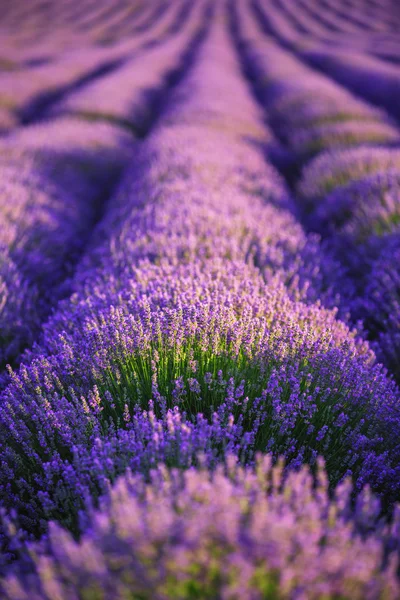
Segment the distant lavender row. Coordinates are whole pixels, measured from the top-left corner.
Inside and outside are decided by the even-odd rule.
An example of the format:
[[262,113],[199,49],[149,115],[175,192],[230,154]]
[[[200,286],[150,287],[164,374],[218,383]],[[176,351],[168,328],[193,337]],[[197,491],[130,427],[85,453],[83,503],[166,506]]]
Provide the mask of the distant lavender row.
[[[74,114],[88,119],[103,120],[120,124],[141,132],[145,131],[148,126],[158,98],[157,89],[154,84],[167,86],[168,80],[173,74],[180,71],[189,58],[193,48],[203,31],[206,14],[209,8],[206,1],[201,0],[195,5],[188,18],[179,31],[169,38],[160,46],[156,46],[137,56],[111,74],[96,81],[69,95],[59,103],[53,106],[51,112],[53,116]],[[136,93],[139,87],[142,94]]]
[[298,53],[301,57],[351,89],[352,91],[385,108],[398,119],[400,115],[400,111],[396,99],[399,93],[400,85],[400,72],[397,65],[375,57],[365,52],[364,44],[359,44],[357,52],[357,43],[350,41],[351,52],[348,44],[326,44],[311,36],[305,39],[302,35],[295,31],[284,13],[277,9],[274,2],[270,0],[255,0],[254,4],[258,7],[257,15],[270,34],[275,35],[280,42]]
[[[350,48],[364,46],[369,51],[373,51],[372,42],[380,40],[395,39],[395,33],[390,34],[396,26],[396,19],[393,11],[388,15],[381,6],[381,11],[375,11],[373,15],[368,13],[367,7],[362,8],[343,3],[339,1],[325,0],[318,2],[314,0],[301,0],[296,3],[292,0],[279,0],[277,7],[292,27],[304,36],[312,37],[316,40],[332,44],[336,43],[345,45]],[[268,13],[270,5],[265,1],[260,3]],[[375,51],[379,51],[379,44]]]
[[[185,19],[186,4],[178,1],[173,6],[168,8],[152,26],[126,40],[122,40],[110,47],[89,46],[63,54],[56,60],[36,66],[5,72],[0,74],[0,83],[2,90],[0,94],[0,104],[3,108],[5,116],[4,128],[13,121],[15,123],[20,119],[29,121],[43,116],[43,112],[54,103],[61,102],[60,97],[65,96],[69,97],[76,87],[80,90],[79,94],[92,93],[93,79],[100,82],[100,86],[110,77],[106,71],[115,70],[120,63],[128,60],[133,55],[136,60],[144,60],[146,47],[161,44],[177,24],[181,27],[185,26],[181,14],[184,7],[183,19]],[[132,71],[133,63],[131,59],[125,68],[120,67],[121,77],[126,77],[126,73]],[[151,85],[155,75],[147,64],[147,69],[150,73],[149,85]],[[150,64],[157,64],[159,59],[155,55]]]
[[309,50],[316,49],[329,53],[338,51],[345,55],[355,51],[382,59],[381,67],[385,68],[385,61],[397,63],[400,61],[400,47],[398,37],[396,33],[396,20],[394,10],[381,8],[373,17],[368,15],[366,10],[361,10],[356,7],[352,8],[347,1],[345,6],[340,7],[339,3],[320,2],[316,4],[307,0],[296,2],[292,0],[280,0],[276,3],[269,0],[254,0],[250,3],[255,6],[257,14],[268,33],[273,35],[285,46],[306,57]]
[[384,112],[369,105],[353,96],[343,88],[322,75],[310,69],[289,52],[279,47],[273,39],[262,34],[255,17],[248,8],[247,4],[242,2],[237,5],[237,34],[244,51],[248,67],[257,83],[258,91],[267,110],[270,121],[278,130],[280,136],[292,151],[300,163],[323,150],[336,148],[378,144],[391,145],[400,142],[400,132]]
[[321,69],[357,93],[377,104],[384,107],[398,119],[400,115],[400,110],[396,101],[400,88],[400,72],[398,66],[386,64],[378,59],[361,54],[352,53],[350,56],[344,52],[329,51],[315,47],[304,53],[304,57],[314,65]]
[[[319,3],[314,0],[303,0],[301,5],[307,14],[306,18],[311,17],[315,22],[321,22],[331,27],[331,34],[332,40],[339,40],[343,37],[343,43],[348,43],[350,48],[363,45],[368,52],[380,54],[385,58],[384,47],[391,44],[399,50],[397,31],[400,25],[400,14],[395,4],[389,1],[385,7],[384,1],[374,6],[367,2],[350,3],[343,0],[336,1],[329,0]],[[290,4],[293,11],[294,3],[290,0],[286,0],[287,4]],[[377,48],[373,48],[373,43],[377,43]]]
[[2,217],[0,265],[0,280],[2,288],[0,314],[0,336],[1,342],[0,363],[3,369],[6,362],[15,360],[23,348],[34,343],[41,323],[62,293],[65,279],[71,276],[71,271],[87,240],[97,215],[96,208],[111,190],[132,152],[132,140],[129,135],[106,124],[95,127],[73,119],[66,119],[29,128],[4,140],[0,146],[0,171],[1,175],[0,202]]
[[[384,113],[353,97],[345,90],[310,69],[285,50],[278,47],[270,38],[262,37],[251,12],[243,4],[237,20],[238,32],[243,51],[272,125],[291,150],[297,163],[302,166],[313,155],[318,155],[304,169],[297,187],[301,210],[309,227],[329,238],[337,257],[352,276],[355,284],[351,309],[354,320],[363,319],[372,337],[381,341],[376,347],[380,357],[396,376],[400,376],[399,364],[400,350],[399,340],[400,314],[397,308],[400,295],[396,277],[397,261],[390,257],[397,245],[400,209],[399,175],[400,171],[400,152],[397,148],[389,149],[393,141],[399,138],[399,130]],[[387,148],[375,147],[378,132]],[[389,293],[386,289],[388,278],[392,280]],[[335,150],[337,146],[350,150]],[[359,146],[370,144],[370,149]]]
[[[8,2],[8,10],[5,1],[3,5],[1,27],[2,41],[1,56],[5,58],[4,67],[17,67],[22,64],[40,61],[51,61],[54,57],[77,46],[83,47],[88,44],[102,46],[130,37],[146,27],[151,27],[167,4],[164,0],[159,0],[149,3],[138,0],[122,0],[118,3],[104,0],[100,3],[88,1],[79,2],[65,0],[56,4],[31,1],[29,4],[20,2]],[[117,25],[117,37],[115,30]]]
[[331,239],[331,243],[336,249],[335,254],[347,264],[357,284],[357,294],[352,306],[353,319],[363,319],[379,357],[400,382],[399,360],[400,356],[400,313],[399,309],[400,285],[398,278],[398,261],[400,210],[400,150],[374,149],[354,149],[333,154],[322,154],[305,169],[299,185],[299,191],[312,208],[311,219],[313,227]]

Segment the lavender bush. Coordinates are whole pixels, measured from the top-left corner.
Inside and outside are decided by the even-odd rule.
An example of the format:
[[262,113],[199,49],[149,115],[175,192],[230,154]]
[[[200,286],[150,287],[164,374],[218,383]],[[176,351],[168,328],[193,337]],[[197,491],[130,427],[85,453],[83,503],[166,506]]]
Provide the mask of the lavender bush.
[[153,598],[299,598],[396,599],[400,592],[396,571],[397,563],[393,548],[398,546],[398,514],[389,527],[379,521],[379,502],[366,489],[358,498],[354,509],[351,502],[351,484],[347,480],[336,491],[334,499],[328,496],[326,473],[319,462],[316,486],[307,468],[282,478],[282,464],[273,467],[269,456],[259,457],[254,468],[238,468],[234,456],[227,457],[226,468],[220,466],[211,474],[206,469],[181,471],[160,467],[151,474],[150,482],[129,473],[120,479],[102,501],[99,511],[92,512],[85,533],[79,543],[56,524],[51,524],[48,535],[41,543],[27,544],[25,560],[14,566],[8,576],[0,582],[3,597],[11,600],[43,599],[124,598],[128,597]]

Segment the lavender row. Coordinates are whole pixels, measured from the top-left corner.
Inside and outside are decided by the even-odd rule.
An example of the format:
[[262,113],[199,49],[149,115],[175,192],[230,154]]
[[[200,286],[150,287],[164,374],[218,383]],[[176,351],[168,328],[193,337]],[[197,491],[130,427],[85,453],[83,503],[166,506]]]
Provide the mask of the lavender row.
[[[333,48],[342,52],[357,51],[381,58],[385,61],[396,62],[400,61],[400,56],[398,39],[388,23],[383,23],[381,17],[370,18],[365,16],[363,12],[355,7],[352,12],[348,4],[341,10],[337,4],[333,8],[328,2],[320,3],[316,6],[306,0],[296,4],[291,0],[281,0],[277,3],[272,3],[267,0],[257,0],[253,2],[259,17],[269,33],[277,37],[281,43],[307,57],[307,52],[317,47],[328,52]],[[391,25],[395,28],[393,10],[389,10]]]
[[[349,264],[358,280],[358,296],[352,311],[355,319],[363,318],[379,356],[399,381],[400,329],[400,319],[399,304],[400,288],[397,271],[398,241],[398,152],[388,153],[375,150],[372,154],[360,151],[343,155],[322,157],[305,173],[305,180],[299,191],[313,204],[318,203],[312,225],[320,231],[337,238],[339,252]],[[396,88],[397,68],[359,54],[345,54],[317,47],[316,50],[300,50],[301,54],[356,91],[385,106],[397,116],[397,109],[391,101]],[[326,198],[322,197],[331,191]]]
[[[340,6],[340,2],[329,2],[329,0],[319,3],[314,0],[301,0],[298,6],[299,10],[297,14],[294,12],[295,6],[292,0],[280,0],[280,5],[282,10],[291,21],[295,24],[300,20],[306,32],[308,26],[320,29],[315,29],[328,39],[340,39],[343,35],[349,38],[352,36],[356,37],[356,42],[365,38],[369,35],[375,37],[373,32],[387,33],[390,27],[383,14],[379,15],[374,15],[374,19],[364,11],[359,8],[347,5],[347,11],[344,6]],[[268,2],[263,4],[268,11]],[[314,33],[314,28],[309,32]]]
[[351,3],[342,1],[336,2],[332,0],[325,0],[320,4],[312,0],[303,0],[301,5],[314,22],[321,22],[330,24],[332,32],[332,37],[343,32],[353,35],[355,34],[358,39],[368,42],[368,37],[372,35],[372,39],[379,39],[384,43],[385,40],[396,40],[396,29],[400,26],[399,15],[394,4],[386,6],[382,3],[378,6],[374,6],[370,5],[366,2],[358,2]]
[[242,10],[237,18],[239,39],[247,54],[247,61],[253,77],[259,82],[258,90],[273,126],[279,129],[280,136],[301,163],[323,150],[373,144],[393,145],[399,143],[400,131],[384,112],[367,104],[327,78],[304,65],[289,52],[280,47],[270,38],[262,35],[255,17],[242,2]]
[[[4,338],[2,362],[15,358],[23,347],[31,344],[37,334],[37,329],[51,304],[56,304],[55,283],[61,283],[66,275],[61,266],[68,268],[83,246],[93,220],[99,217],[94,212],[94,207],[104,201],[131,153],[131,138],[120,129],[106,123],[89,124],[76,119],[64,117],[22,130],[5,139],[1,151],[3,165],[20,169],[21,162],[26,164],[26,170],[32,174],[14,208],[13,220],[16,238],[21,240],[15,251],[4,260],[5,303],[2,309]],[[153,98],[161,98],[167,89],[166,74],[174,69],[179,72],[179,54],[175,51],[168,53],[165,48],[149,52],[142,60],[147,65],[148,71],[144,76],[139,74],[130,80],[128,93],[132,107],[131,118],[139,123],[146,112],[148,127],[155,115],[155,107],[149,106],[146,90],[149,85],[153,90]],[[34,182],[38,175],[44,179],[36,183],[50,189],[44,199],[44,208],[38,206],[38,195],[34,193]],[[65,227],[65,217],[75,218],[75,229]],[[16,180],[15,196],[17,201],[19,191],[17,175],[10,174],[11,180]],[[76,249],[69,239],[76,229]],[[20,270],[23,263],[25,269],[17,278],[15,269]],[[26,213],[27,203],[33,206],[33,212]],[[158,70],[150,69],[155,60],[159,65]],[[182,54],[184,38],[177,50]],[[14,320],[9,319],[10,311],[16,315]],[[190,47],[191,40],[190,35],[186,42]],[[67,293],[62,287],[61,293]]]
[[[395,59],[396,55],[400,58],[398,41],[394,33],[389,33],[390,27],[383,14],[371,16],[356,7],[342,6],[337,2],[333,3],[327,0],[318,4],[309,0],[302,0],[297,5],[291,0],[280,0],[280,7],[286,18],[293,26],[293,40],[298,46],[303,42],[308,46],[321,42],[329,47],[341,47],[345,49],[356,49],[388,60]],[[268,5],[264,4],[266,10],[268,11]],[[393,10],[391,16],[393,20]]]
[[363,320],[379,357],[399,381],[400,332],[400,312],[399,308],[400,284],[398,277],[399,217],[400,152],[374,148],[372,152],[360,149],[334,154],[323,154],[307,167],[299,184],[299,192],[313,208],[311,219],[314,227],[330,238],[336,249],[336,253],[354,274],[354,278],[357,283],[357,294],[352,307],[353,318]]
[[[260,40],[259,34],[249,12],[241,14],[242,32],[241,40],[249,63],[252,67],[256,81],[260,81],[259,91],[271,122],[294,153],[295,158],[302,166],[311,155],[326,150],[305,167],[297,189],[305,219],[309,226],[331,240],[338,258],[352,275],[356,285],[351,310],[354,320],[364,319],[371,338],[382,338],[377,347],[378,355],[398,378],[399,339],[399,314],[397,307],[399,292],[396,286],[396,260],[387,261],[396,246],[399,217],[398,198],[399,150],[373,146],[369,149],[359,147],[377,128],[389,126],[395,137],[399,131],[393,124],[389,124],[385,114],[353,98],[319,74],[314,74],[286,51],[278,47],[270,40]],[[388,292],[387,285],[388,269],[393,281]],[[347,150],[334,150],[338,146],[357,146]],[[251,27],[256,37],[251,38]],[[374,136],[368,143],[374,143]]]
[[[299,188],[303,201],[307,202],[308,210],[315,211],[312,221],[313,227],[325,234],[336,234],[339,239],[339,253],[349,265],[358,279],[358,299],[353,306],[354,319],[363,318],[372,338],[378,340],[376,347],[379,356],[397,377],[399,377],[398,360],[400,352],[399,333],[399,322],[400,314],[398,309],[399,287],[397,280],[396,241],[398,202],[397,172],[399,160],[398,152],[373,149],[373,152],[357,150],[335,155],[329,154],[318,159],[306,170]],[[287,114],[288,123],[294,120]],[[348,187],[342,187],[348,182]]]
[[20,352],[35,340],[41,323],[57,300],[68,291],[65,280],[70,277],[75,263],[83,249],[98,214],[98,207],[110,192],[132,153],[132,137],[109,125],[104,124],[95,127],[73,119],[66,119],[28,128],[9,137],[0,145],[0,165],[1,177],[0,204],[2,216],[2,228],[0,236],[1,287],[0,333],[1,343],[0,363],[3,369],[7,362],[16,360]]
[[100,3],[88,2],[78,3],[65,1],[57,6],[51,3],[14,3],[8,12],[5,6],[2,15],[1,29],[3,42],[2,54],[15,64],[23,63],[42,59],[51,60],[54,56],[77,45],[84,46],[88,42],[99,45],[109,43],[112,39],[112,26],[119,22],[119,38],[125,37],[145,27],[151,26],[156,20],[161,7],[165,7],[166,3],[162,0],[150,4],[141,2],[108,2],[104,0]]
[[314,65],[354,91],[372,102],[384,107],[398,119],[400,114],[397,102],[394,100],[398,95],[400,87],[400,73],[398,67],[384,62],[376,58],[359,53],[352,53],[349,57],[342,52],[328,51],[317,48],[304,52],[303,56]]

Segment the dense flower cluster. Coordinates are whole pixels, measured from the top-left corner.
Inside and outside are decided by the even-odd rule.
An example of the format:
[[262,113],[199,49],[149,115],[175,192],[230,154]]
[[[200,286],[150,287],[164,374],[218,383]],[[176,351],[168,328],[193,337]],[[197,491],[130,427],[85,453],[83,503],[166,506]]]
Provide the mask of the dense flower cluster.
[[394,600],[400,596],[400,585],[396,575],[397,560],[390,548],[397,543],[398,514],[390,528],[379,522],[379,502],[366,490],[358,498],[354,509],[351,504],[351,486],[348,481],[338,488],[333,501],[328,496],[326,474],[319,464],[316,487],[306,467],[283,480],[281,463],[272,468],[270,456],[259,458],[253,470],[236,466],[234,457],[228,457],[226,468],[219,466],[212,475],[205,469],[181,471],[159,468],[152,472],[150,482],[128,472],[102,500],[100,511],[91,513],[87,531],[79,543],[55,524],[51,525],[48,537],[39,544],[31,544],[29,563],[13,570],[1,584],[2,596],[9,600],[65,600],[90,597],[123,599],[134,596],[147,599],[162,598],[262,598],[266,597],[319,599],[340,597],[355,600],[383,598]]
[[[95,9],[88,23],[77,18],[76,36],[87,27],[96,41],[85,50],[79,78],[76,56],[65,57],[71,71],[52,80],[50,64],[42,63],[44,100],[32,88],[21,94],[21,122],[38,121],[9,133],[0,144],[0,203],[3,228],[0,234],[0,359],[14,361],[1,375],[0,411],[1,595],[12,600],[31,598],[181,598],[394,599],[399,596],[400,390],[380,360],[398,377],[400,294],[398,258],[400,131],[388,115],[301,62],[292,52],[307,32],[307,16],[317,11],[312,0],[301,0],[305,15],[296,21],[290,0],[218,3],[184,1],[145,3],[131,11],[124,0],[115,14],[105,19]],[[27,67],[23,54],[5,76],[20,82]],[[250,78],[261,107],[256,104],[240,66]],[[312,35],[324,37],[323,26],[313,25]],[[59,21],[71,19],[69,1]],[[55,42],[50,37],[42,43],[48,52]],[[12,9],[5,20],[13,31]]]

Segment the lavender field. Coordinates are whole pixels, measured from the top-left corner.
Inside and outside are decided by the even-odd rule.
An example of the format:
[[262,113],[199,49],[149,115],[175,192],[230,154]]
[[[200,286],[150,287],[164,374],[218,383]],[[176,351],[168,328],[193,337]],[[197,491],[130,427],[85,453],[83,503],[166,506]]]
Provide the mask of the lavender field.
[[0,600],[400,600],[400,4],[393,0],[1,0],[0,27]]

